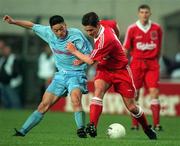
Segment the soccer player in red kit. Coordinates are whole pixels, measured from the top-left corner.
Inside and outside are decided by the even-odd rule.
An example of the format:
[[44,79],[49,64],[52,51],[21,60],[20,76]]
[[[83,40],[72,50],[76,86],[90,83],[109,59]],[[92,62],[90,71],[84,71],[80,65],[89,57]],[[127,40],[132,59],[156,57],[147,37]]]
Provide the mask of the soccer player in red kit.
[[70,42],[68,43],[67,48],[70,52],[83,61],[91,65],[95,63],[97,64],[95,80],[94,85],[95,87],[94,96],[91,101],[90,108],[90,122],[87,126],[86,131],[91,137],[97,136],[97,126],[99,118],[102,112],[103,106],[102,102],[104,95],[109,88],[113,86],[116,92],[122,95],[125,104],[127,108],[131,113],[138,121],[142,125],[143,129],[147,136],[151,139],[156,139],[156,133],[149,127],[145,116],[141,108],[135,104],[135,100],[134,99],[136,91],[135,87],[133,83],[132,75],[129,67],[128,66],[128,61],[125,54],[121,44],[112,28],[108,27],[105,27],[99,23],[99,19],[96,13],[91,12],[84,15],[82,19],[82,23],[86,32],[89,36],[94,38],[94,49],[91,53],[90,56],[84,55],[76,49],[76,47]]
[[[159,59],[162,39],[162,32],[161,28],[158,24],[151,21],[149,19],[151,15],[151,11],[149,6],[147,5],[141,5],[138,9],[138,14],[139,20],[134,24],[130,25],[125,36],[124,47],[127,52],[129,51],[131,58],[130,64],[138,94],[136,95],[139,95],[139,89],[144,86],[146,88],[147,88],[152,99],[151,102],[151,106],[153,121],[154,129],[158,131],[162,130],[162,128],[159,123],[160,119],[160,103],[158,97],[158,92],[159,70],[159,62],[158,64]],[[138,129],[138,122],[133,117],[132,122],[132,129]],[[137,101],[139,96],[136,99]]]

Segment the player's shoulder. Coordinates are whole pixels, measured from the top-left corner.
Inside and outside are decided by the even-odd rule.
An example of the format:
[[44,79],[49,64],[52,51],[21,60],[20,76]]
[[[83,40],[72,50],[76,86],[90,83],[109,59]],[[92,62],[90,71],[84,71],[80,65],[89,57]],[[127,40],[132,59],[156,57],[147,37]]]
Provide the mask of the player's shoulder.
[[78,33],[82,33],[81,30],[80,30],[77,28],[68,28],[68,31],[74,34]]
[[107,27],[103,26],[104,32],[104,34],[108,34],[108,36],[112,34],[112,28],[111,27]]
[[157,30],[158,32],[162,32],[163,31],[161,26],[159,26],[161,25],[155,22],[153,22],[151,23],[152,27],[153,30]]
[[68,35],[69,39],[78,40],[76,39],[81,39],[83,36],[83,34],[79,29],[75,28],[68,28]]
[[38,32],[42,32],[46,33],[53,34],[53,33],[50,26],[46,25],[36,24],[34,24],[32,28],[32,30],[36,32],[37,31]]
[[137,28],[137,24],[136,23],[132,23],[134,24],[130,24],[128,27],[128,30],[132,30]]
[[157,28],[161,28],[160,24],[159,24],[155,22],[151,22],[151,24],[152,26]]
[[108,27],[104,27],[104,34],[103,32],[104,36],[103,34],[105,40],[107,40],[105,41],[111,43],[113,39],[114,41],[116,39],[113,31],[112,28]]
[[100,20],[100,24],[105,27],[109,27],[115,30],[117,29],[117,22],[114,20]]
[[77,28],[69,28],[68,31],[70,36],[76,36],[79,37],[77,36],[81,37],[83,36],[83,35],[82,31]]

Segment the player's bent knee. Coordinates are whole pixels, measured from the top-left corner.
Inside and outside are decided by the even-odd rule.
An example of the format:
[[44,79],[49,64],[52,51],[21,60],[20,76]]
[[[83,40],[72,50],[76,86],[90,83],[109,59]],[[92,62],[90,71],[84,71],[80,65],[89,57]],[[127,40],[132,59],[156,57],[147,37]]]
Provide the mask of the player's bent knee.
[[77,107],[81,106],[81,102],[79,101],[75,101],[73,102],[72,103],[73,107]]
[[133,114],[137,114],[139,110],[138,111],[138,107],[135,105],[129,105],[128,108],[129,112],[131,112]]

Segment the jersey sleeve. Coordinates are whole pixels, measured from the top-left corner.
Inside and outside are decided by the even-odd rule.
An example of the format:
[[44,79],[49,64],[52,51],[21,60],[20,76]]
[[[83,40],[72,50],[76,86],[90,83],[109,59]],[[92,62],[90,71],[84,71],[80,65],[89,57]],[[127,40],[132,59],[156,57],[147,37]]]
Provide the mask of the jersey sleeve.
[[33,24],[32,30],[41,38],[48,43],[49,39],[49,33],[48,33],[50,29],[50,28],[51,27],[42,25],[36,24],[34,26]]
[[132,30],[130,26],[127,30],[124,41],[123,46],[125,49],[129,50],[131,47],[132,34]]

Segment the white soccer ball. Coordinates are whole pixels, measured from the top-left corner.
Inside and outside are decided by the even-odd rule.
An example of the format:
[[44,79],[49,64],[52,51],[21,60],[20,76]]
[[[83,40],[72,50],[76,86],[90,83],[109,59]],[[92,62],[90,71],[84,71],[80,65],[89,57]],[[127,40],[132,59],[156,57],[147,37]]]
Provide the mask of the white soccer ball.
[[110,125],[109,126],[107,130],[107,133],[108,137],[113,139],[117,138],[121,138],[125,136],[126,135],[126,131],[124,126],[118,123],[114,123]]

